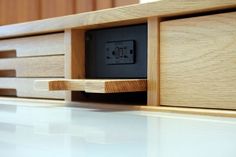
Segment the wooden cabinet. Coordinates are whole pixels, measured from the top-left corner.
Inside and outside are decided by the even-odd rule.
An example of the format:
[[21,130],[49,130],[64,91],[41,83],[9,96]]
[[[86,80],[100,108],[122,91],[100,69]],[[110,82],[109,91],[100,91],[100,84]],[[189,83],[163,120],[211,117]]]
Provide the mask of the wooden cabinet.
[[161,22],[160,27],[160,36],[161,82],[161,105],[174,106],[200,107],[209,108],[219,108],[236,109],[236,12],[221,13],[217,14],[194,17],[173,20]]
[[[236,0],[201,0],[197,2],[193,0],[174,0],[170,2],[164,0],[155,2],[110,9],[31,22],[0,27],[0,95],[37,98],[61,99],[66,101],[91,102],[103,102],[99,100],[107,100],[111,104],[118,103],[127,104],[120,101],[124,97],[130,100],[128,104],[143,105],[134,108],[149,109],[160,111],[171,111],[200,113],[204,114],[209,112],[201,109],[206,108],[236,110],[236,10]],[[147,78],[127,78],[120,80],[122,78],[90,78],[86,76],[86,39],[86,32],[141,24],[147,24],[147,54]],[[216,110],[211,110],[211,114],[217,114]],[[96,40],[100,39],[103,35],[99,35]],[[103,44],[102,50],[107,51]],[[100,57],[105,60],[107,56]],[[124,4],[121,0],[119,4]],[[91,101],[93,96],[95,101]]]

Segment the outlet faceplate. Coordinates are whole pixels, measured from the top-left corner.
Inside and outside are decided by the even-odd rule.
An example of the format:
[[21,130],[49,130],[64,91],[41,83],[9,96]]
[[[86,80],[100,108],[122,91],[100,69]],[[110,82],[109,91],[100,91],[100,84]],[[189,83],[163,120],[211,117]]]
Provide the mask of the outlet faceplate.
[[105,46],[106,51],[106,55],[105,60],[106,64],[110,65],[123,64],[134,64],[135,62],[135,53],[134,44],[135,44],[134,40],[131,40],[127,41],[119,41],[107,42]]

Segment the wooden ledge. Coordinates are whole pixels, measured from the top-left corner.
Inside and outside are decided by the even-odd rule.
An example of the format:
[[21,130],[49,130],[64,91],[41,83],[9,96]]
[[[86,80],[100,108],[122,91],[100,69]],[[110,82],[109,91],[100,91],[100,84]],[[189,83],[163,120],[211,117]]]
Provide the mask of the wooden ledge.
[[63,31],[66,29],[78,28],[78,29],[103,24],[120,23],[127,21],[130,22],[125,24],[133,23],[129,20],[140,22],[144,22],[148,19],[146,18],[155,16],[159,17],[163,17],[196,13],[207,11],[211,11],[236,7],[236,0],[161,0],[155,2],[149,3],[132,5],[128,6],[108,9],[96,11],[65,16],[48,19],[11,25],[5,26],[0,26],[0,38],[6,38],[20,36],[39,34],[46,33]]
[[105,79],[64,79],[62,80],[36,80],[34,86],[36,90],[46,90],[50,91],[63,90],[80,91],[84,91],[90,93],[113,93],[130,92],[134,92],[147,91],[147,83],[146,79],[109,79],[111,80]]

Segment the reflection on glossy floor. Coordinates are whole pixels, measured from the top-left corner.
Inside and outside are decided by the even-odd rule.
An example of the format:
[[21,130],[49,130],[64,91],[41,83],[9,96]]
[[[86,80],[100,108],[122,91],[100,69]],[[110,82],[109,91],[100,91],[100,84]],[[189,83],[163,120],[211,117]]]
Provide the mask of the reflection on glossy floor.
[[236,157],[236,119],[232,118],[224,118],[184,115],[151,112],[129,111],[103,111],[87,109],[67,107],[37,107],[6,105],[0,105],[0,157]]

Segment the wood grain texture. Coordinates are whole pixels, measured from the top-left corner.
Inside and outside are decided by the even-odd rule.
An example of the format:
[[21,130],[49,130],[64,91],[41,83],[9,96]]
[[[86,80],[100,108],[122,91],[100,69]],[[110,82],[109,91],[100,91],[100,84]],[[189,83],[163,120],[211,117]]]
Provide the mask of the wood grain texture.
[[160,39],[159,41],[160,35],[159,33],[160,29],[160,22],[158,18],[157,17],[153,17],[148,19],[148,57],[147,74],[148,86],[147,105],[152,106],[156,106],[160,105]]
[[85,88],[85,92],[96,93],[117,93],[128,92],[132,92],[147,91],[147,82],[146,80],[138,79],[124,79],[120,80],[86,80]]
[[[0,78],[0,89],[15,89],[16,91],[16,96],[21,97],[39,98],[59,99],[64,99],[65,95],[65,92],[56,91],[54,92],[42,91],[38,91],[34,89],[34,81],[37,79],[37,80],[41,80],[40,78]],[[48,78],[47,79],[48,81]]]
[[[65,60],[66,60],[65,65],[65,78],[68,79],[84,79],[85,77],[85,30],[81,30],[77,29],[78,30],[72,30],[70,29],[65,31],[65,45],[66,49]],[[74,91],[67,91],[66,94],[66,101],[72,101],[72,92]],[[79,92],[77,95],[78,99],[80,96]]]
[[69,15],[74,13],[74,0],[41,0],[41,18],[48,18],[60,16]]
[[75,0],[75,12],[78,13],[86,12],[95,10],[96,4],[95,5],[95,0]]
[[55,33],[57,34],[44,35],[29,37],[20,38],[12,39],[0,40],[0,58],[5,58],[13,56],[21,57],[50,55],[63,54],[65,54],[64,39],[64,33]]
[[63,90],[68,90],[85,91],[85,83],[86,81],[82,79],[81,80],[77,79],[64,79],[60,80],[56,79],[58,80],[36,80],[34,84],[34,88],[40,90],[54,91]]
[[113,6],[113,0],[96,0],[96,10],[107,9],[108,8],[112,8]]
[[9,37],[27,35],[34,34],[51,32],[62,31],[66,29],[77,28],[82,28],[89,27],[97,25],[101,25],[118,23],[130,20],[129,22],[140,20],[144,22],[147,17],[157,16],[158,17],[163,17],[177,15],[182,15],[192,13],[196,13],[221,9],[236,7],[236,0],[198,0],[200,1],[192,0],[162,0],[164,1],[151,2],[153,3],[138,4],[130,6],[121,7],[91,12],[80,14],[72,15],[64,17],[49,19],[27,23],[18,24],[0,27],[0,38],[4,38]]
[[16,77],[63,77],[64,79],[64,55],[59,55],[61,56],[57,56],[37,57],[17,58],[0,59],[0,70],[15,70],[16,74]]
[[229,13],[220,14],[196,17],[163,22],[161,24],[161,105],[172,106],[181,106],[196,107],[213,108],[236,109],[236,30],[236,12]]
[[35,88],[54,91],[55,90],[65,90],[84,91],[90,93],[112,93],[131,92],[146,91],[147,89],[147,82],[146,80],[138,79],[129,79],[115,80],[117,79],[110,80],[106,80],[86,79],[69,79],[65,80],[53,80],[49,81],[45,80],[40,81],[40,80],[35,82]]
[[40,7],[39,9],[40,0],[0,0],[0,25],[3,25],[16,23],[28,21],[36,20],[40,19]]

